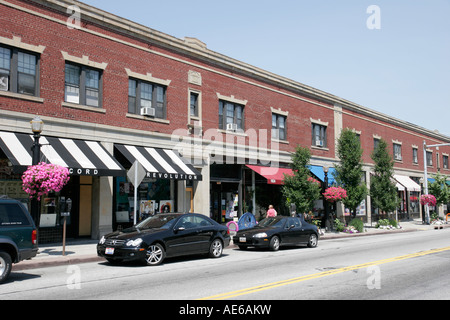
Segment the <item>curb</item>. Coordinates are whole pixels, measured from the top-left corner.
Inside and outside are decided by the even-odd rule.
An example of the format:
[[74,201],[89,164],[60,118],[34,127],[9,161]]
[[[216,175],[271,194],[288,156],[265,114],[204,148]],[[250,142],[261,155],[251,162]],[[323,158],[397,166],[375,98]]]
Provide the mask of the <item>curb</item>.
[[[39,259],[23,261],[12,266],[12,271],[18,271],[57,266],[68,265],[74,265],[84,263],[105,261],[105,259],[93,254],[88,255],[70,256],[63,256],[39,260]],[[429,226],[429,229],[412,229],[390,230],[375,232],[369,232],[350,234],[345,234],[341,233],[321,235],[318,240],[329,240],[351,238],[355,237],[370,236],[383,235],[397,233],[403,233],[420,231],[433,230],[433,226]],[[450,227],[450,225],[434,227],[434,230],[441,230]],[[231,242],[229,246],[224,249],[226,250],[239,248]]]

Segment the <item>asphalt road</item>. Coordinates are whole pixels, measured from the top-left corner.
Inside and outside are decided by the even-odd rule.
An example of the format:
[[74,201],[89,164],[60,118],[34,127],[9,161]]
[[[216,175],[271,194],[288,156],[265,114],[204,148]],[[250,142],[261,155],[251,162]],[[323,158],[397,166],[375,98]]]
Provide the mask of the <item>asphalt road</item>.
[[408,299],[450,299],[450,228],[446,229],[320,241],[318,248],[288,248],[275,252],[256,250],[241,251],[237,249],[224,250],[224,256],[218,259],[201,257],[170,259],[160,266],[148,267],[137,264],[129,264],[118,266],[109,265],[106,261],[12,272],[9,280],[0,286],[0,300],[41,300],[93,299],[108,300],[114,299],[189,300],[212,300],[216,299],[235,300],[276,300],[341,299],[350,300],[381,299],[385,300]]

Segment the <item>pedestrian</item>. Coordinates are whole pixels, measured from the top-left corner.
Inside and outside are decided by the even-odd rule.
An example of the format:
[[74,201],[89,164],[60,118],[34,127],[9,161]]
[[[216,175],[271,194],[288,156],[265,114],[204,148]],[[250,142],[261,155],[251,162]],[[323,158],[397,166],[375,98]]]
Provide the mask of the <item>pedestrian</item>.
[[277,213],[273,206],[274,205],[269,205],[269,208],[266,214],[267,219],[269,217],[276,217],[277,215]]

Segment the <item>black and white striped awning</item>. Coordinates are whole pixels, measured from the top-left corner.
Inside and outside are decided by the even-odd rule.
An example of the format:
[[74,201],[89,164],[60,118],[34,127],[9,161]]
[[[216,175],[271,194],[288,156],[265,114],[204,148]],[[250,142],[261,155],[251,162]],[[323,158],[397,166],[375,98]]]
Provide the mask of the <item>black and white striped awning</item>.
[[[99,142],[41,136],[39,143],[41,144],[41,162],[45,162],[60,165],[69,169],[70,173],[74,175],[101,176],[126,176],[126,171]],[[14,166],[14,172],[22,172],[26,170],[28,166],[32,165],[32,147],[34,140],[33,135],[9,132],[0,132],[0,147]]]
[[166,149],[135,146],[123,145],[115,144],[116,149],[132,164],[137,160],[144,167],[147,172],[147,177],[157,179],[183,180],[202,181],[202,176],[198,170],[193,167],[193,165],[183,158],[176,152],[172,150]]

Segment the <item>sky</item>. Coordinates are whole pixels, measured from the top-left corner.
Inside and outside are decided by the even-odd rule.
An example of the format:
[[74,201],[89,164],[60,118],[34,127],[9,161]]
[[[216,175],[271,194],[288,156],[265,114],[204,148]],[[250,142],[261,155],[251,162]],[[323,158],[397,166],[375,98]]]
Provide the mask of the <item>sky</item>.
[[207,48],[241,61],[329,93],[392,117],[450,136],[450,0],[280,0],[276,1],[264,0],[168,0],[164,1],[144,0],[83,0],[82,2],[178,38],[195,37],[207,44]]

